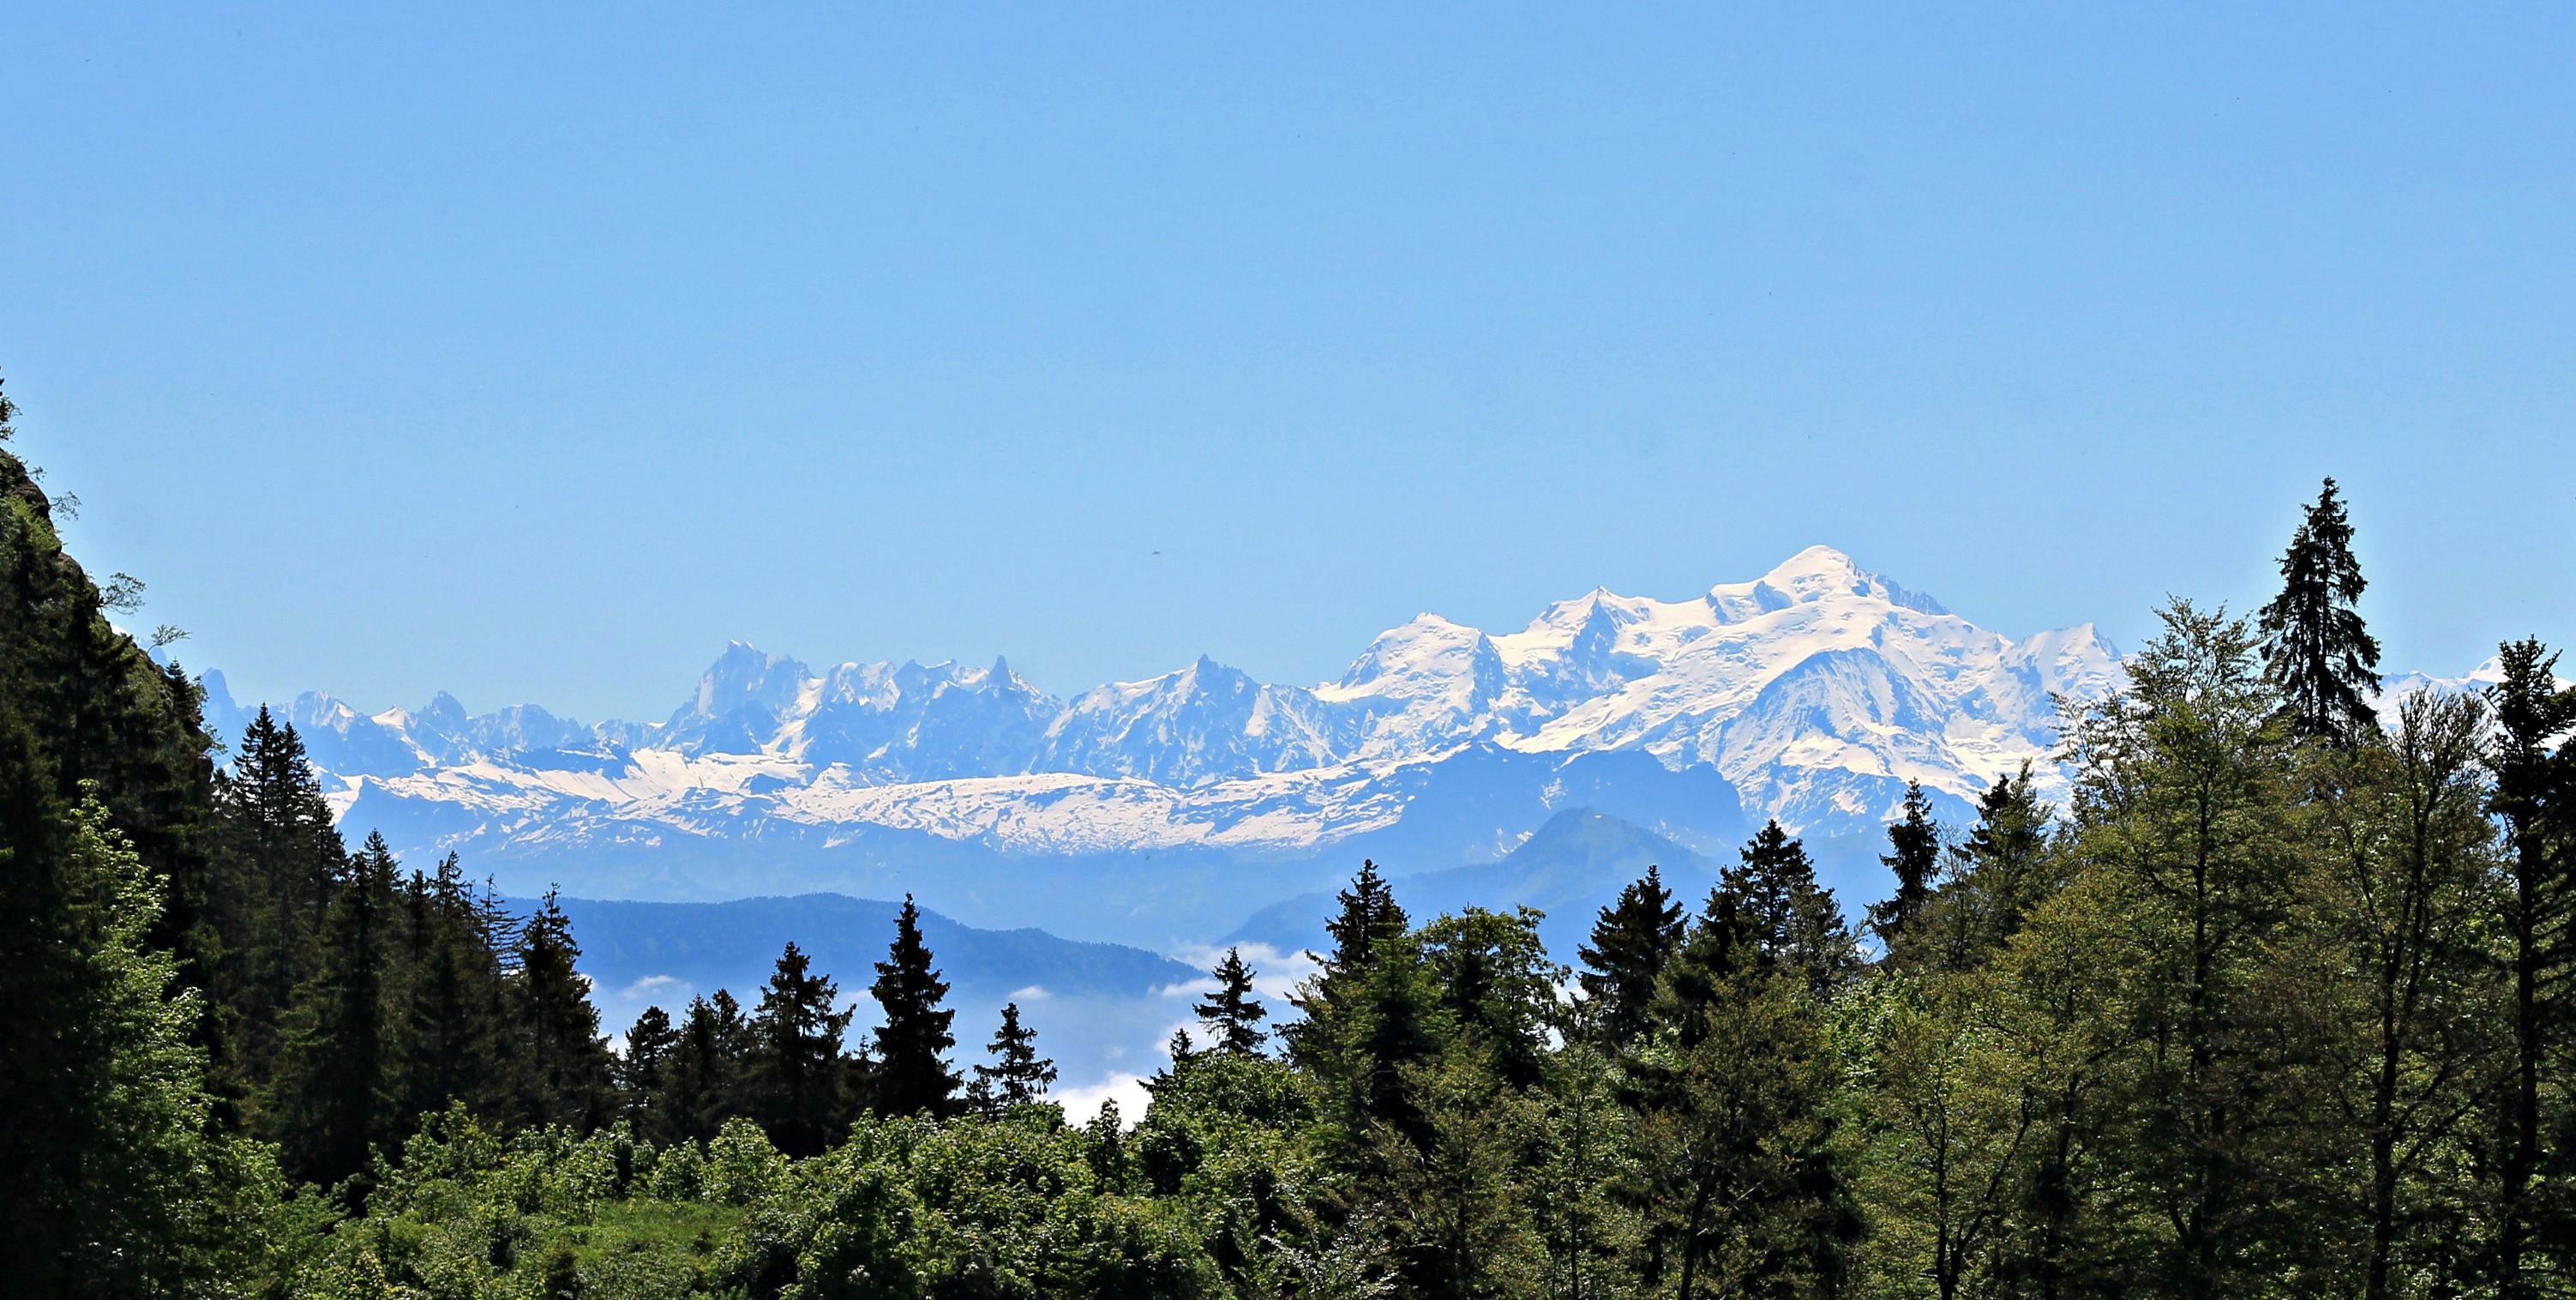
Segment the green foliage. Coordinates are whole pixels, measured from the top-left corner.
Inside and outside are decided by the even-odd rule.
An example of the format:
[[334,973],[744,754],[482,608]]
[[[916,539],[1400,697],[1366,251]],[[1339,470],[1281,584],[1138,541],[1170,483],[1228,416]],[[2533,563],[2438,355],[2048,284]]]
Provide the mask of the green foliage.
[[1000,1118],[862,1120],[844,1146],[796,1166],[794,1177],[750,1208],[740,1237],[724,1251],[720,1276],[752,1296],[799,1300],[854,1300],[861,1297],[1132,1297],[1142,1300],[1217,1294],[1216,1273],[1188,1216],[1173,1206],[1103,1188],[1086,1153],[1088,1137],[1043,1108],[1024,1108]]

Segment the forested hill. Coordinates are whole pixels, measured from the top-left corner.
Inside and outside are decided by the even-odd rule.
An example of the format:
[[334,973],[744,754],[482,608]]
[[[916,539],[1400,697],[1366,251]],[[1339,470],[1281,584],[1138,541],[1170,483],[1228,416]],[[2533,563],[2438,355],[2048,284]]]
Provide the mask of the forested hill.
[[218,772],[192,680],[110,626],[131,583],[95,584],[62,552],[44,492],[0,451],[0,1171],[0,1262],[9,1294],[36,1297],[995,1299],[1622,1297],[2553,1297],[2576,1286],[2576,701],[2536,642],[2508,644],[2488,690],[2416,694],[2384,716],[2350,523],[2330,481],[2282,557],[2280,597],[2243,621],[2176,601],[2117,689],[2069,720],[2065,798],[2014,774],[1949,825],[1915,788],[1882,831],[1893,887],[1854,928],[1797,837],[1766,822],[1687,898],[1652,867],[1588,920],[1572,970],[1549,959],[1536,910],[1418,916],[1366,865],[1334,896],[1319,965],[1284,1015],[1267,1014],[1240,952],[1218,962],[1142,1112],[1073,1125],[1048,1097],[1057,1072],[1015,1003],[991,1028],[959,1025],[920,910],[907,900],[865,988],[879,1023],[855,1035],[849,994],[788,944],[749,1007],[722,993],[648,1014],[609,1052],[560,899],[521,914],[467,885],[463,863],[400,864],[379,840],[343,845],[296,731],[260,714]]

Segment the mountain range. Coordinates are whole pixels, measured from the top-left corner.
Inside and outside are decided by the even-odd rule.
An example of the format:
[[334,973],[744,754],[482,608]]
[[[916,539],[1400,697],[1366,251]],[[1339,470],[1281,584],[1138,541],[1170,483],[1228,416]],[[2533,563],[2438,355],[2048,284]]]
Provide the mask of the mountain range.
[[[443,692],[422,709],[369,712],[316,692],[281,707],[302,735],[346,828],[380,829],[407,857],[456,853],[510,891],[686,901],[827,890],[883,896],[906,891],[976,924],[1038,925],[1168,949],[1223,933],[1262,905],[1324,887],[1370,856],[1398,875],[1501,861],[1562,810],[1591,808],[1699,855],[1724,855],[1766,816],[1806,836],[1848,887],[1873,889],[1877,832],[1914,779],[1956,825],[1976,792],[2029,761],[2053,782],[2054,697],[2098,695],[2117,680],[2117,651],[2089,625],[2014,639],[1977,626],[1829,548],[1812,546],[1755,579],[1672,602],[1596,591],[1549,606],[1522,629],[1495,635],[1428,613],[1377,636],[1333,683],[1266,684],[1208,658],[1146,681],[1102,685],[1064,699],[1033,687],[998,659],[992,665],[845,663],[821,669],[741,643],[730,644],[664,721],[580,724],[528,704],[477,715]],[[207,674],[209,724],[232,736],[248,718],[218,673]]]

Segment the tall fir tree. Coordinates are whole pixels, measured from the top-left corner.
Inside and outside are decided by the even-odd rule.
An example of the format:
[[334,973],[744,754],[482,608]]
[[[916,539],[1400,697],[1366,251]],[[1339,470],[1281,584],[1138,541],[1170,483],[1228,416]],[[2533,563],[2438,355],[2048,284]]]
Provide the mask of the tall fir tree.
[[505,1036],[507,987],[495,945],[500,922],[492,907],[464,884],[460,862],[452,853],[428,876],[417,875],[408,903],[417,912],[401,1032],[402,1115],[415,1116],[441,1111],[457,1100],[488,1114],[503,1099],[510,1044]]
[[1860,967],[1858,946],[1830,890],[1820,887],[1802,843],[1772,820],[1740,851],[1740,864],[1722,873],[1720,890],[1731,897],[1761,959],[1796,971],[1818,995],[1830,993]]
[[1372,860],[1365,859],[1350,888],[1337,893],[1337,915],[1326,925],[1335,949],[1325,962],[1328,971],[1356,971],[1369,965],[1379,945],[1406,934],[1410,920],[1394,899],[1391,888],[1379,874]]
[[1651,864],[1645,876],[1625,887],[1614,905],[1601,908],[1587,944],[1578,948],[1577,957],[1586,969],[1577,977],[1587,1000],[1586,1019],[1596,1041],[1615,1053],[1633,1046],[1649,1027],[1652,1002],[1666,966],[1680,944],[1684,931],[1684,909],[1660,880],[1659,868]]
[[1900,953],[1911,946],[1912,933],[1935,897],[1942,848],[1939,828],[1932,816],[1931,801],[1918,782],[1909,780],[1900,819],[1886,827],[1891,850],[1880,859],[1895,880],[1895,891],[1888,900],[1870,907],[1870,922],[1888,960],[1902,965],[1906,960]]
[[2368,697],[2379,690],[2378,644],[2368,633],[2356,606],[2366,584],[2351,546],[2353,531],[2333,480],[2328,477],[2281,560],[2282,592],[2258,613],[2266,677],[2281,696],[2281,714],[2298,733],[2339,745],[2349,745],[2378,723]]
[[1927,960],[1948,971],[1967,971],[1992,959],[2020,928],[2027,914],[2054,893],[2060,883],[2046,850],[2055,809],[2038,797],[2034,772],[2026,761],[2015,775],[1999,778],[1978,800],[1978,817],[1961,841],[1948,847],[1948,872],[1920,929],[1931,931],[1919,937]]
[[1645,1292],[1676,1295],[1832,1295],[1840,1292],[1860,1225],[1839,1160],[1824,1007],[1815,995],[1814,969],[1782,935],[1794,930],[1770,918],[1795,912],[1760,896],[1770,890],[1786,898],[1795,864],[1775,824],[1756,840],[1734,885],[1721,884],[1670,964],[1653,1010],[1658,1033],[1626,1070],[1622,1096],[1633,1116],[1635,1164],[1618,1190],[1643,1229],[1637,1280]]
[[301,740],[291,725],[278,724],[264,705],[246,727],[230,770],[215,777],[217,889],[206,910],[221,947],[208,975],[208,988],[224,1027],[216,1065],[219,1087],[236,1098],[266,1091],[282,1051],[285,1016],[298,988],[312,975],[318,957],[321,930],[336,878],[348,857]]
[[872,1107],[882,1114],[945,1116],[956,1112],[961,1081],[946,1057],[956,1042],[951,1031],[954,1011],[943,1006],[949,987],[932,964],[933,958],[922,937],[917,906],[907,894],[887,959],[875,964],[877,976],[870,991],[883,1010],[884,1022],[875,1037]]
[[1231,947],[1211,972],[1219,985],[1206,1000],[1193,1004],[1193,1013],[1214,1031],[1214,1048],[1237,1055],[1258,1054],[1268,1036],[1259,1026],[1268,1013],[1253,990],[1255,971],[1242,959],[1239,947]]
[[995,1064],[974,1066],[975,1079],[970,1089],[970,1105],[985,1114],[999,1114],[1012,1107],[1040,1102],[1059,1074],[1053,1060],[1039,1056],[1035,1048],[1036,1032],[1022,1024],[1016,1002],[1010,1002],[1002,1009],[1000,1023],[987,1049]]
[[717,1136],[726,1120],[743,1114],[742,1081],[751,1049],[749,1027],[735,999],[721,988],[710,998],[694,998],[685,1014],[665,1072],[665,1084],[654,1104],[659,1129],[674,1138],[706,1143]]
[[[395,1048],[384,976],[398,945],[393,923],[396,865],[381,835],[373,835],[350,857],[326,916],[316,971],[299,989],[290,1012],[277,1085],[270,1108],[292,1170],[327,1187],[370,1172],[373,1152],[394,1145],[401,1135],[395,1088]],[[362,1178],[354,1190],[362,1199],[367,1183]]]
[[515,1110],[520,1121],[533,1126],[564,1125],[586,1132],[607,1121],[613,1098],[613,1062],[599,1029],[598,1012],[588,999],[588,985],[576,969],[581,952],[555,894],[550,890],[517,934],[510,1012],[519,1071]]
[[2576,1022],[2576,745],[2566,738],[2576,721],[2576,692],[2557,685],[2555,656],[2534,638],[2501,647],[2502,678],[2488,693],[2497,726],[2488,763],[2495,777],[2490,805],[2505,827],[2505,880],[2500,899],[2512,1045],[2499,1083],[2491,1213],[2496,1221],[2496,1273],[2501,1295],[2515,1300],[2540,1293],[2541,1260],[2554,1244],[2563,1259],[2576,1254],[2562,1236],[2576,1232],[2576,1221],[2548,1188],[2553,1165],[2576,1166],[2576,1112],[2565,1035]]
[[625,1051],[618,1061],[617,1080],[621,1096],[623,1118],[638,1136],[665,1145],[683,1136],[664,1122],[663,1104],[669,1090],[681,1033],[664,1009],[654,1004],[639,1014],[626,1033]]
[[750,1092],[755,1115],[781,1151],[798,1158],[818,1154],[840,1139],[849,1121],[850,1090],[842,1037],[855,1011],[837,1008],[838,988],[831,978],[811,972],[809,958],[792,942],[786,944],[751,1021]]

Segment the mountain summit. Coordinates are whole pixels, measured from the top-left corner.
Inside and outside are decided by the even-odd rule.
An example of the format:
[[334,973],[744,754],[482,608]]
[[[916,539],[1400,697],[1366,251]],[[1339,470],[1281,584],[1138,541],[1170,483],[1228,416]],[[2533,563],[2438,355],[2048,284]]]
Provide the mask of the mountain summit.
[[[1954,814],[1996,778],[2054,747],[2053,694],[2095,695],[2115,681],[2117,653],[2090,625],[2014,640],[1978,627],[1826,546],[1803,550],[1759,577],[1670,602],[1598,590],[1549,606],[1523,628],[1495,635],[1428,613],[1377,636],[1334,683],[1269,685],[1207,657],[1166,675],[1055,698],[995,664],[844,663],[822,670],[736,641],[664,723],[578,726],[529,707],[473,717],[444,694],[427,709],[368,714],[310,693],[288,707],[340,807],[418,853],[450,850],[610,888],[621,871],[643,892],[725,893],[724,870],[897,836],[917,859],[937,843],[1001,855],[1078,856],[1206,850],[1232,859],[1310,856],[1438,823],[1445,839],[1403,842],[1430,867],[1489,860],[1515,846],[1580,788],[1623,807],[1622,816],[1708,852],[1710,838],[1767,816],[1814,837],[1873,830],[1917,779]],[[211,721],[237,728],[220,677],[209,675]],[[1683,803],[1661,809],[1620,794],[1652,787]],[[666,880],[671,862],[693,854],[687,887]],[[852,882],[763,879],[768,888]]]

